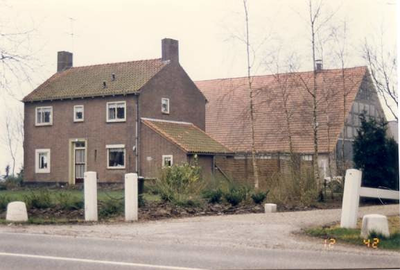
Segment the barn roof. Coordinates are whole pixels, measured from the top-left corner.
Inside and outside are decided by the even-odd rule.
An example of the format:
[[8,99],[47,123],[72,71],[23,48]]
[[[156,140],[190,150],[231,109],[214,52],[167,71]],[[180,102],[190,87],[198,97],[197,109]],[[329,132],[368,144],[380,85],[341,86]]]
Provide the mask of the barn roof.
[[[254,90],[255,125],[255,144],[257,152],[289,152],[289,134],[292,139],[294,151],[300,153],[313,153],[314,149],[313,136],[313,128],[312,99],[310,93],[314,89],[313,71],[257,76],[252,77],[252,86]],[[249,94],[247,77],[199,81],[195,82],[198,87],[204,94],[208,101],[206,109],[206,132],[214,138],[236,152],[251,152],[251,131],[249,107]],[[363,80],[368,72],[367,67],[357,67],[353,68],[341,69],[322,70],[317,72],[317,87],[319,143],[319,152],[331,152],[335,147],[339,136],[344,126],[344,111],[347,116]],[[344,107],[344,96],[346,102]]]

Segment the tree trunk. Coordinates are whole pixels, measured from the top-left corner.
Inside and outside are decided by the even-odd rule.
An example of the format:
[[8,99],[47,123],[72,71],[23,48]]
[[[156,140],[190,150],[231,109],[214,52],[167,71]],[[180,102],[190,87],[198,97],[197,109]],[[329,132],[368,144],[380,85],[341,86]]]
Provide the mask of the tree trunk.
[[252,157],[252,161],[254,181],[254,188],[257,189],[259,188],[259,180],[258,167],[256,159],[255,135],[255,120],[254,99],[253,101],[254,94],[252,86],[251,64],[250,61],[250,43],[249,32],[248,17],[247,0],[243,0],[245,14],[246,30],[246,41],[247,63],[247,77],[249,90],[250,104],[250,119],[251,129]]

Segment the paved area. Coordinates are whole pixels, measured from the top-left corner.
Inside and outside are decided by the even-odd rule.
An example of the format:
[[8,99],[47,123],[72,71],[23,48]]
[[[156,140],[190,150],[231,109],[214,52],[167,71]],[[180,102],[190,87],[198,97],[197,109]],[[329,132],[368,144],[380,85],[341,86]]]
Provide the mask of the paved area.
[[[332,210],[316,210],[312,211],[191,218],[150,222],[85,225],[39,226],[0,226],[0,237],[2,244],[0,250],[0,269],[14,269],[1,267],[13,265],[23,266],[25,261],[28,267],[31,260],[43,263],[53,269],[59,269],[53,265],[59,263],[71,267],[79,266],[83,269],[97,268],[119,269],[119,267],[148,268],[177,267],[202,268],[331,268],[364,267],[400,267],[400,257],[398,252],[378,250],[341,244],[336,244],[332,249],[326,249],[322,240],[308,237],[299,234],[302,228],[323,225],[338,221],[340,217],[340,209]],[[360,208],[360,217],[367,213],[378,213],[388,215],[399,215],[399,205]],[[25,257],[29,255],[34,255],[40,257]],[[113,260],[122,264],[112,264]]]

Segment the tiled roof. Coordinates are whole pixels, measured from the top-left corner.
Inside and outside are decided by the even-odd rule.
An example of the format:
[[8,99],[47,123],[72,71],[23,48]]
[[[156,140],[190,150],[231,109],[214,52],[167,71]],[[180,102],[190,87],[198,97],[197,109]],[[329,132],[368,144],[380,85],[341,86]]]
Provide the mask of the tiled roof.
[[227,148],[223,145],[213,139],[202,130],[191,123],[168,121],[144,118],[142,118],[142,122],[153,130],[180,147],[187,153],[212,154],[226,154],[233,152]]
[[[306,89],[313,90],[313,72],[300,72],[295,73],[279,74],[253,77],[252,85],[254,90],[255,128],[255,143],[257,152],[289,152],[289,127],[291,132],[294,151],[300,153],[314,153],[313,138],[312,98]],[[251,131],[249,107],[249,91],[246,77],[242,78],[220,79],[194,82],[205,95],[208,101],[206,109],[206,132],[215,139],[236,152],[251,152]],[[317,86],[319,138],[319,151],[327,153],[333,150],[344,125],[343,104],[342,69],[319,71],[317,77]],[[346,96],[346,106],[345,111],[349,112],[365,75],[368,71],[366,67],[344,69]],[[290,124],[288,128],[285,116],[289,116]]]
[[[168,63],[158,59],[147,60],[126,62],[87,66],[78,67],[74,67],[55,74],[37,88],[23,99],[24,102],[35,101],[54,100],[74,98],[91,97],[115,95],[128,94],[134,93],[142,87]],[[115,80],[112,80],[112,74],[115,74]],[[106,83],[106,87],[103,87],[104,80]]]

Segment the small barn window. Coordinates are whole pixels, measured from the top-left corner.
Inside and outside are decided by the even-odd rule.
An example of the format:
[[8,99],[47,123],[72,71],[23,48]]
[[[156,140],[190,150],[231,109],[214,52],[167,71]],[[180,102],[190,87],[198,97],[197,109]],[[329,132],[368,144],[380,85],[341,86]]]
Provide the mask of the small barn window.
[[50,149],[37,149],[35,152],[35,172],[38,173],[50,173]]
[[169,114],[170,112],[170,102],[168,98],[162,98],[161,103],[161,112],[164,114]]
[[173,165],[173,156],[171,155],[162,155],[162,166],[165,167],[169,167]]
[[74,122],[80,122],[84,121],[84,106],[82,105],[75,105],[74,108]]
[[36,110],[36,126],[51,125],[52,125],[52,113],[53,109],[50,105],[49,107],[37,107]]

